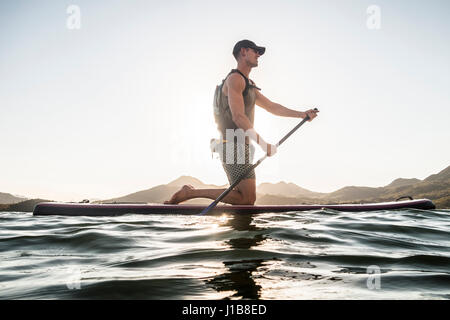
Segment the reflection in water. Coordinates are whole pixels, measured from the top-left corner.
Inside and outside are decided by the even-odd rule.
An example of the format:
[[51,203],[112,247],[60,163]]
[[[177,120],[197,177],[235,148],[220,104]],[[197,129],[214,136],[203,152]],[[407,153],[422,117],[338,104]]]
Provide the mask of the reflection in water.
[[[211,286],[219,292],[226,291],[236,291],[231,297],[246,299],[260,299],[261,286],[256,284],[252,274],[268,260],[259,259],[249,260],[244,259],[239,261],[225,261],[224,265],[229,272],[216,276],[212,279],[207,281],[207,284]],[[264,229],[251,224],[253,220],[252,215],[242,215],[234,214],[225,226],[229,226],[238,231],[262,231]],[[264,241],[267,237],[260,233],[251,237],[235,238],[225,242],[233,249],[247,250],[258,245]]]
[[[221,299],[368,299],[449,299],[450,231],[450,211],[403,210],[353,213],[318,210],[309,212],[273,213],[258,215],[227,215],[220,219],[213,217],[194,217],[178,215],[131,215],[115,217],[34,217],[27,213],[0,213],[0,299]],[[381,289],[369,289],[367,280],[376,274],[367,272],[369,266],[378,266],[380,270]]]

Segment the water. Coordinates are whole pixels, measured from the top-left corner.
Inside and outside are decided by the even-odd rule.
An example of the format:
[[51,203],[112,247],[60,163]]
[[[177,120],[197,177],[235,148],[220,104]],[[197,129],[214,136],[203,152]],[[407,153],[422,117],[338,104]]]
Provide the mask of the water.
[[450,210],[406,210],[350,213],[327,210],[278,214],[205,216],[150,215],[130,215],[115,217],[72,217],[46,216],[34,217],[28,213],[0,213],[0,299],[450,299]]

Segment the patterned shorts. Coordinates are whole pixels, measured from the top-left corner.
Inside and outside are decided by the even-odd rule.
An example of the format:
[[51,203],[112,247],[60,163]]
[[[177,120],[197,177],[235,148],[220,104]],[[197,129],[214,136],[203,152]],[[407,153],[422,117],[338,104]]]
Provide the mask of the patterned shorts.
[[[223,142],[223,156],[221,157],[222,165],[227,176],[228,180],[231,185],[247,170],[252,166],[253,157],[254,153],[254,146],[250,144],[240,144],[234,143],[234,151],[233,148],[233,143],[229,143],[229,146],[227,150],[227,142]],[[255,179],[255,172],[253,168],[241,181],[245,179]]]

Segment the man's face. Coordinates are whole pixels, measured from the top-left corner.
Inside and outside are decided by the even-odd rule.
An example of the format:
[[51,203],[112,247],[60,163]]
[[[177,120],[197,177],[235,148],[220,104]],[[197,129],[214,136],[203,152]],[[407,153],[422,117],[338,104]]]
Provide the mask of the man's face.
[[243,51],[243,56],[248,65],[252,67],[257,67],[258,65],[258,59],[260,56],[260,55],[255,49],[249,48],[244,48]]

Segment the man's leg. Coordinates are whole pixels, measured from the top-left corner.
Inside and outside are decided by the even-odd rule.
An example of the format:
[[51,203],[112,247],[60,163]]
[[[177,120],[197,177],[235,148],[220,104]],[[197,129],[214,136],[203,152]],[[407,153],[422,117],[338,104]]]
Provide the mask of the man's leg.
[[[245,179],[237,185],[235,189],[231,190],[221,201],[227,203],[237,205],[249,204],[253,205],[256,199],[256,179]],[[226,189],[196,189],[190,185],[184,185],[179,191],[174,194],[170,200],[163,202],[166,204],[176,204],[190,199],[197,198],[206,198],[214,200],[218,198]]]
[[254,178],[250,178],[246,179],[243,179],[236,187],[241,194],[243,198],[243,202],[245,202],[241,204],[255,205],[254,204],[256,200],[256,179]]

